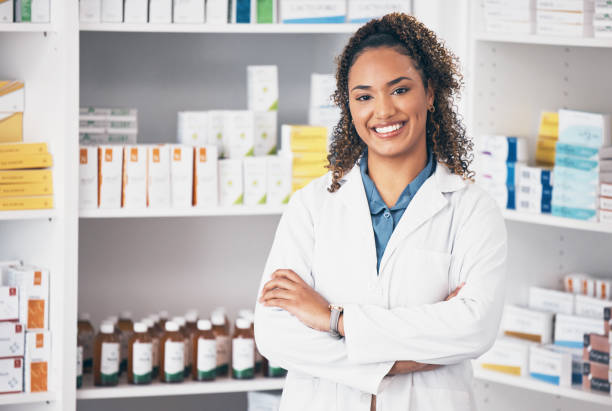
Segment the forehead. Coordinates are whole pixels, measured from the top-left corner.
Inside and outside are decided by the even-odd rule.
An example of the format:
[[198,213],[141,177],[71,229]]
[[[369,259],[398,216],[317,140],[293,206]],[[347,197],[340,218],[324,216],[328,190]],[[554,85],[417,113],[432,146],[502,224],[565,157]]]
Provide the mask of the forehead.
[[394,49],[389,47],[379,47],[372,49],[367,49],[359,55],[349,70],[348,79],[349,87],[356,84],[375,86],[381,84],[385,84],[389,81],[401,76],[406,76],[416,80],[421,79],[421,75],[416,68],[412,58],[400,53]]

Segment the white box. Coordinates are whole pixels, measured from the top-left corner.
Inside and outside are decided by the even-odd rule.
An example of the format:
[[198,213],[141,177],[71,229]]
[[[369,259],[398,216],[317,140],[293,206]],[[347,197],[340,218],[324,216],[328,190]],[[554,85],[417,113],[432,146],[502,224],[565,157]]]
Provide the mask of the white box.
[[599,200],[599,207],[601,210],[605,210],[609,211],[612,210],[612,198],[606,197],[600,197]]
[[354,23],[364,23],[374,18],[379,18],[391,12],[400,12],[410,14],[412,9],[411,0],[380,0],[376,1],[368,0],[348,0],[348,7],[347,22]]
[[194,167],[194,186],[193,205],[196,207],[215,207],[219,205],[218,174],[218,154],[217,147],[212,145],[195,148]]
[[[8,269],[12,266],[21,266],[22,262],[19,260],[1,260],[0,263],[0,286],[7,286],[8,284]],[[18,321],[18,317],[14,317],[14,321]]]
[[98,207],[104,209],[117,209],[121,207],[123,152],[123,147],[116,145],[103,145],[98,147],[98,159],[99,179],[98,184],[99,188],[98,201]]
[[219,202],[221,206],[243,205],[243,192],[242,159],[225,159],[218,161],[219,185]]
[[0,394],[19,393],[23,391],[23,357],[12,358],[0,359]]
[[26,351],[24,369],[24,392],[28,393],[37,392],[46,392],[48,389],[48,376],[50,371],[49,364],[50,359],[51,333],[48,331],[39,331],[35,332],[26,332]]
[[612,307],[612,301],[603,300],[599,298],[581,295],[576,295],[575,300],[575,315],[584,317],[588,317],[602,319],[604,318],[604,308],[608,307]]
[[244,205],[253,205],[266,204],[267,190],[267,169],[268,159],[265,157],[253,157],[243,159],[244,185]]
[[334,106],[333,95],[336,89],[336,80],[334,74],[327,74],[311,73],[310,96],[310,108],[319,107],[329,107]]
[[490,159],[497,162],[506,162],[523,163],[528,160],[528,149],[527,140],[524,138],[511,136],[483,136],[478,143],[478,151]]
[[25,330],[23,324],[11,322],[0,322],[0,358],[9,357],[21,357],[24,355],[25,345]]
[[0,23],[12,23],[14,18],[13,7],[13,0],[6,0],[2,2],[0,2]]
[[148,207],[153,208],[170,208],[170,146],[166,145],[148,146],[148,179],[147,202]]
[[23,112],[25,108],[25,85],[23,81],[0,81],[0,112]]
[[599,213],[599,222],[605,224],[612,224],[612,211],[602,210],[600,210]]
[[564,11],[585,12],[594,10],[594,0],[536,0],[536,9],[560,10]]
[[577,25],[581,25],[592,24],[593,18],[593,13],[591,12],[586,13],[576,12],[550,11],[542,10],[538,10],[536,14],[536,21],[538,25],[542,24]]
[[556,351],[547,347],[531,346],[529,354],[529,372],[531,377],[556,385],[568,387],[572,385],[572,355],[565,352]]
[[583,348],[583,338],[584,334],[591,333],[604,334],[604,323],[601,319],[588,317],[572,316],[561,314],[557,314],[555,321],[555,328],[554,332],[555,338],[555,345],[558,345],[573,348]]
[[507,336],[520,338],[544,344],[552,342],[553,320],[554,316],[552,313],[542,312],[516,306],[505,305],[501,326],[503,333]]
[[178,145],[171,145],[170,173],[171,195],[171,204],[173,208],[192,208],[194,166],[193,162],[194,158],[194,148],[190,146]]
[[254,119],[253,112],[248,110],[229,110],[225,112],[224,125],[224,135],[225,139],[224,143],[226,156],[230,159],[240,159],[254,155]]
[[25,325],[26,330],[39,329],[48,329],[49,299],[49,271],[38,267],[25,265],[23,266],[12,266],[7,269],[6,277],[7,285],[14,287],[19,287],[19,322]]
[[529,347],[536,344],[535,343],[523,340],[502,337],[497,339],[489,351],[488,351],[474,361],[477,367],[484,369],[513,375],[522,376],[528,375],[529,355]]
[[279,156],[267,156],[267,204],[274,206],[276,206],[288,203],[292,192],[292,161],[291,157],[277,155]]
[[208,120],[209,114],[205,111],[183,111],[177,113],[177,139],[180,144],[191,146],[205,145],[208,144]]
[[101,18],[102,22],[115,23],[119,23],[123,22],[123,0],[102,0],[102,11]]
[[[26,21],[34,23],[48,23],[50,20],[50,7],[49,0],[17,0],[15,4],[15,21],[21,22],[22,21],[26,22]],[[22,7],[29,8],[30,18],[26,20],[23,19],[22,12]]]
[[277,111],[257,111],[253,113],[254,133],[254,155],[259,156],[272,155],[277,153]]
[[247,106],[249,110],[258,111],[274,111],[278,110],[278,96],[279,92],[278,77],[278,67],[274,65],[269,65],[265,66],[247,66]]
[[595,296],[595,283],[587,274],[583,273],[573,273],[567,274],[564,278],[564,287],[566,292],[570,292],[576,294]]
[[91,209],[98,208],[98,148],[94,146],[81,146],[79,149],[79,208],[84,209]]
[[149,23],[154,23],[167,24],[172,23],[172,0],[149,0]]
[[228,0],[207,0],[206,3],[206,12],[205,10],[206,23],[211,24],[227,24],[229,21],[229,9]]
[[346,19],[346,0],[279,0],[280,17],[281,23],[344,23]]
[[204,0],[174,0],[173,21],[175,23],[181,23],[202,24],[205,20],[205,4]]
[[203,145],[213,145],[217,147],[218,158],[227,157],[225,124],[226,112],[223,110],[212,110],[208,111],[207,142]]
[[308,124],[314,126],[323,126],[328,128],[328,145],[332,139],[334,127],[338,124],[341,118],[341,110],[337,107],[334,106],[330,107],[313,107],[309,108]]
[[612,183],[601,183],[600,186],[600,195],[606,197],[612,197]]
[[610,130],[610,116],[606,114],[584,112],[560,109],[559,112],[559,142],[571,144],[581,145],[589,147],[599,148],[603,146],[612,145]]
[[122,207],[129,209],[143,209],[147,207],[147,159],[148,151],[146,146],[142,145],[130,145],[124,147],[124,158],[122,194]]
[[137,24],[142,23],[147,23],[148,19],[148,0],[124,0],[124,22],[127,23]]
[[608,280],[599,279],[595,279],[595,296],[598,298],[606,300],[610,300],[611,292],[612,282]]
[[521,164],[516,167],[516,174],[517,185],[528,186],[541,186],[545,185],[549,186],[553,186],[553,171],[551,168],[528,166],[524,164]]
[[[17,321],[19,318],[19,288],[15,286],[0,286],[0,321]],[[3,275],[4,278],[4,272]]]
[[530,287],[529,292],[529,308],[531,309],[555,313],[560,313],[572,315],[574,312],[574,294],[565,292],[536,287]]

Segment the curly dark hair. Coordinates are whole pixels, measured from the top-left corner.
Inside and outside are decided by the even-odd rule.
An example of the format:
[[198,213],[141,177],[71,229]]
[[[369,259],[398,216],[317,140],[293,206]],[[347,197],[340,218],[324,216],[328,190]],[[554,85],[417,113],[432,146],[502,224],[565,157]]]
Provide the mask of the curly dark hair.
[[334,128],[327,168],[332,172],[332,183],[328,190],[332,193],[340,188],[339,180],[353,167],[362,154],[366,146],[359,136],[353,124],[349,106],[348,78],[350,69],[357,58],[368,49],[383,47],[389,47],[411,58],[422,79],[426,90],[430,80],[434,91],[434,111],[427,112],[426,132],[427,146],[436,160],[447,165],[451,172],[470,180],[474,173],[468,169],[473,158],[472,153],[473,143],[468,139],[453,99],[458,96],[463,83],[463,78],[458,68],[458,58],[437,39],[436,35],[423,24],[413,17],[402,13],[390,13],[379,19],[373,19],[356,31],[337,60],[336,90],[333,96],[334,102],[341,110],[341,118]]

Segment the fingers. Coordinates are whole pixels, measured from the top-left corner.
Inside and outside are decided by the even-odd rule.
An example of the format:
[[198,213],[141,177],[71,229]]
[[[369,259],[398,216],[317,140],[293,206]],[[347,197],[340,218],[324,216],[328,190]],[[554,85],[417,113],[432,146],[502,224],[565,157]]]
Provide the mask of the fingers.
[[290,300],[277,298],[275,299],[271,299],[266,301],[265,306],[272,307],[277,307],[286,310],[286,311],[291,312],[291,308],[294,306]]
[[292,270],[286,269],[278,269],[273,273],[271,277],[272,279],[279,278],[285,278],[291,281],[295,282],[299,284],[304,283],[303,279],[297,274]]
[[454,290],[453,291],[445,300],[446,301],[448,301],[453,298],[457,296],[459,292],[465,284],[466,283],[462,283]]
[[260,301],[262,304],[266,305],[269,300],[281,299],[288,300],[293,300],[295,295],[292,291],[285,290],[285,289],[278,288],[276,289],[270,290],[261,296]]
[[294,290],[298,287],[294,282],[285,278],[274,278],[265,284],[262,290],[262,295],[271,290],[277,288],[281,288],[289,290]]

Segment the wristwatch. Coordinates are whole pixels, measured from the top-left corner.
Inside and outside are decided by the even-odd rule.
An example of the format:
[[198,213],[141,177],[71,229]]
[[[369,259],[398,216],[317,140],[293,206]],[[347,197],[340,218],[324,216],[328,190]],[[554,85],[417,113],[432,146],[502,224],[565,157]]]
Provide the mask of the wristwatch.
[[329,334],[333,337],[339,339],[343,337],[339,332],[338,328],[340,316],[343,311],[343,307],[338,305],[330,304],[329,307],[331,313],[330,318],[330,327]]

